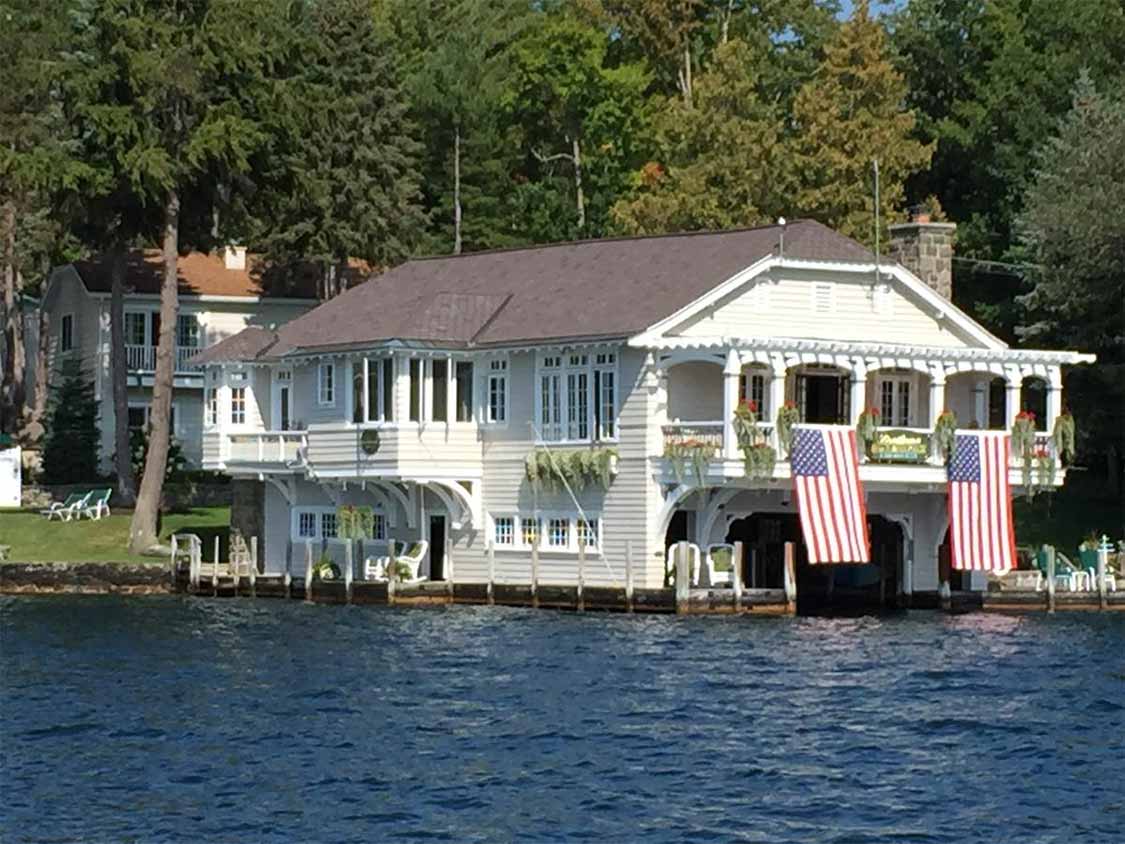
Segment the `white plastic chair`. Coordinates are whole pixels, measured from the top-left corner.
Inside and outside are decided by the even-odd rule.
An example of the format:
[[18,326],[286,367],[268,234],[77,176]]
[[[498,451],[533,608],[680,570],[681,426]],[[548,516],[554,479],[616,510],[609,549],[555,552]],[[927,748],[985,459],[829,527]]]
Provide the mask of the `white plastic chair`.
[[706,569],[709,586],[732,586],[736,565],[734,558],[734,546],[726,543],[708,545],[706,557]]
[[[408,566],[407,577],[402,578],[402,582],[412,582],[424,579],[419,576],[420,568],[429,548],[429,542],[422,540],[407,547],[405,543],[395,542],[396,564]],[[390,561],[390,554],[376,558],[366,558],[365,563],[365,579],[380,581],[388,580]]]
[[[701,553],[699,547],[693,543],[688,543],[690,567],[690,581],[692,586],[698,586],[701,566]],[[667,549],[666,562],[666,570],[670,575],[672,583],[675,584],[676,551],[679,543],[675,543]]]

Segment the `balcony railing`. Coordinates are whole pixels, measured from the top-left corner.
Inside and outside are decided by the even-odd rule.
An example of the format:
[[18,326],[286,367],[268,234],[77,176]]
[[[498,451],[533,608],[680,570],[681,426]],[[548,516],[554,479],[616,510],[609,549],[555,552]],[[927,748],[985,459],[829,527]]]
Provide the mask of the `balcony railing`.
[[[151,345],[139,345],[127,344],[126,349],[127,368],[132,371],[151,372],[155,370],[156,354],[156,347]],[[198,367],[187,362],[201,351],[202,347],[191,347],[177,346],[175,353],[175,372],[191,372],[198,371]]]
[[693,442],[715,447],[721,452],[723,445],[723,423],[711,421],[673,422],[663,427],[663,443],[665,450],[670,446]]
[[253,463],[269,463],[288,464],[300,462],[307,453],[307,433],[303,431],[264,431],[258,432],[226,434],[225,455],[226,462]]

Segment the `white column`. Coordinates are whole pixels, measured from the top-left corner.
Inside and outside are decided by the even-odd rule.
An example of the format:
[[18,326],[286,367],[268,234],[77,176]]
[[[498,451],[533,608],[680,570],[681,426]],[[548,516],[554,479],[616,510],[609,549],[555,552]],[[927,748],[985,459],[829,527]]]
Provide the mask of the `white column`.
[[971,421],[975,421],[980,429],[987,429],[989,420],[988,395],[989,381],[977,379],[972,389],[973,395],[973,420],[959,420],[960,427],[968,427]]
[[780,371],[774,369],[772,373],[769,389],[769,405],[771,416],[767,421],[775,424],[771,438],[772,444],[780,459],[782,455],[776,429],[776,423],[777,415],[784,405],[785,401],[785,393],[786,373],[784,369]]
[[1009,430],[1014,424],[1020,409],[1021,382],[1018,375],[1009,376],[1009,380],[1006,384],[1006,426]]
[[725,458],[732,459],[738,457],[738,450],[734,432],[733,418],[739,399],[738,390],[741,371],[741,363],[738,353],[731,348],[727,353],[726,362],[723,372],[724,404],[723,433],[723,454]]
[[867,373],[865,367],[857,367],[852,374],[850,402],[850,424],[854,426],[859,423],[859,418],[865,408],[866,396],[866,377]]
[[944,380],[933,377],[930,383],[929,402],[928,426],[931,430],[935,428],[937,420],[944,408],[945,402],[945,388],[946,384]]
[[1046,431],[1051,433],[1062,410],[1062,391],[1061,372],[1059,366],[1051,366],[1048,372],[1048,384],[1046,398]]
[[446,376],[446,386],[447,424],[454,422],[457,418],[456,399],[456,393],[455,388],[456,384],[454,368],[455,364],[452,356],[447,357]]

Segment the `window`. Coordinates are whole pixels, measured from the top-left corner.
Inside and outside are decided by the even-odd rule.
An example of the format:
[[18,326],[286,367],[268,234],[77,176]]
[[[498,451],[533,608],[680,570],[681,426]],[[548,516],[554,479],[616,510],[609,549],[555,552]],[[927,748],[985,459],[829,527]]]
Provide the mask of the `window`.
[[768,406],[767,375],[761,372],[747,371],[740,378],[740,395],[743,400],[754,402],[758,409],[758,420],[768,422],[771,410]]
[[569,518],[550,518],[548,521],[547,545],[552,548],[568,548],[570,544],[570,522]]
[[128,427],[130,431],[145,431],[148,421],[148,408],[145,406],[128,406]]
[[358,382],[355,387],[356,391],[356,410],[354,417],[356,422],[365,421],[369,423],[391,421],[393,416],[394,361],[389,358],[371,358],[363,361],[362,365],[356,364]]
[[536,517],[523,517],[521,520],[521,537],[523,545],[527,547],[532,547],[537,543],[540,531],[540,520]]
[[449,362],[444,359],[435,359],[431,363],[432,399],[432,421],[448,422],[448,394]]
[[598,519],[588,520],[580,518],[577,521],[576,535],[578,543],[589,549],[598,547]]
[[468,361],[458,361],[455,365],[455,380],[456,422],[471,422],[473,418],[473,364]]
[[355,361],[351,364],[352,376],[352,421],[357,424],[362,423],[365,419],[365,410],[364,406],[365,398],[365,362]]
[[372,532],[371,539],[376,540],[384,540],[387,538],[386,531],[386,519],[384,515],[376,512],[372,514]]
[[393,421],[394,415],[395,360],[389,358],[382,361],[382,420],[388,422]]
[[335,511],[332,512],[323,512],[320,514],[321,536],[323,539],[337,538],[337,517]]
[[911,376],[883,376],[879,382],[879,407],[881,424],[891,426],[909,427],[912,423],[911,400]]
[[245,424],[246,418],[246,387],[235,387],[231,389],[231,425],[241,425]]
[[423,371],[423,362],[418,359],[410,359],[409,364],[410,393],[409,420],[416,422],[421,420],[422,379]]
[[210,386],[207,390],[206,417],[206,424],[212,427],[218,425],[218,389]]
[[146,318],[144,313],[140,312],[126,312],[124,315],[124,340],[127,345],[142,346],[146,345]]
[[317,514],[312,512],[298,512],[298,520],[297,537],[303,539],[315,539],[317,536]]
[[508,370],[508,360],[491,360],[489,366],[489,372],[487,380],[487,405],[485,422],[492,424],[501,424],[507,422]]
[[501,546],[510,546],[514,545],[514,517],[497,517],[493,519],[494,533],[494,544]]
[[812,295],[812,310],[816,313],[831,313],[834,309],[834,287],[832,283],[822,282],[814,282],[811,287]]
[[61,320],[60,335],[60,351],[65,353],[73,350],[73,315],[67,314],[62,316]]
[[335,404],[334,375],[334,364],[330,363],[321,363],[318,368],[318,401],[321,406],[330,406]]
[[197,348],[200,344],[200,327],[196,315],[192,314],[180,314],[177,319],[177,346],[187,348]]
[[586,354],[555,355],[543,357],[539,362],[537,405],[539,432],[545,440],[583,441],[593,439],[611,439],[616,437],[616,354],[606,352],[591,356]]

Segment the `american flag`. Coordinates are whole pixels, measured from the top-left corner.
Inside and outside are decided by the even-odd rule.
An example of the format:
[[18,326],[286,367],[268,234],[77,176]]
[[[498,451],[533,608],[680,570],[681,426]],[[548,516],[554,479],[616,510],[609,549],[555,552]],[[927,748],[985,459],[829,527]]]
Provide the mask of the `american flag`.
[[1015,542],[1008,472],[1009,454],[1009,437],[1007,433],[986,433],[956,434],[954,455],[948,467],[951,559],[953,568],[960,570],[1007,570],[1015,567]]
[[854,430],[844,428],[820,429],[798,428],[795,432],[791,460],[802,529],[810,563],[870,562],[869,542],[863,489],[858,476],[858,462]]

